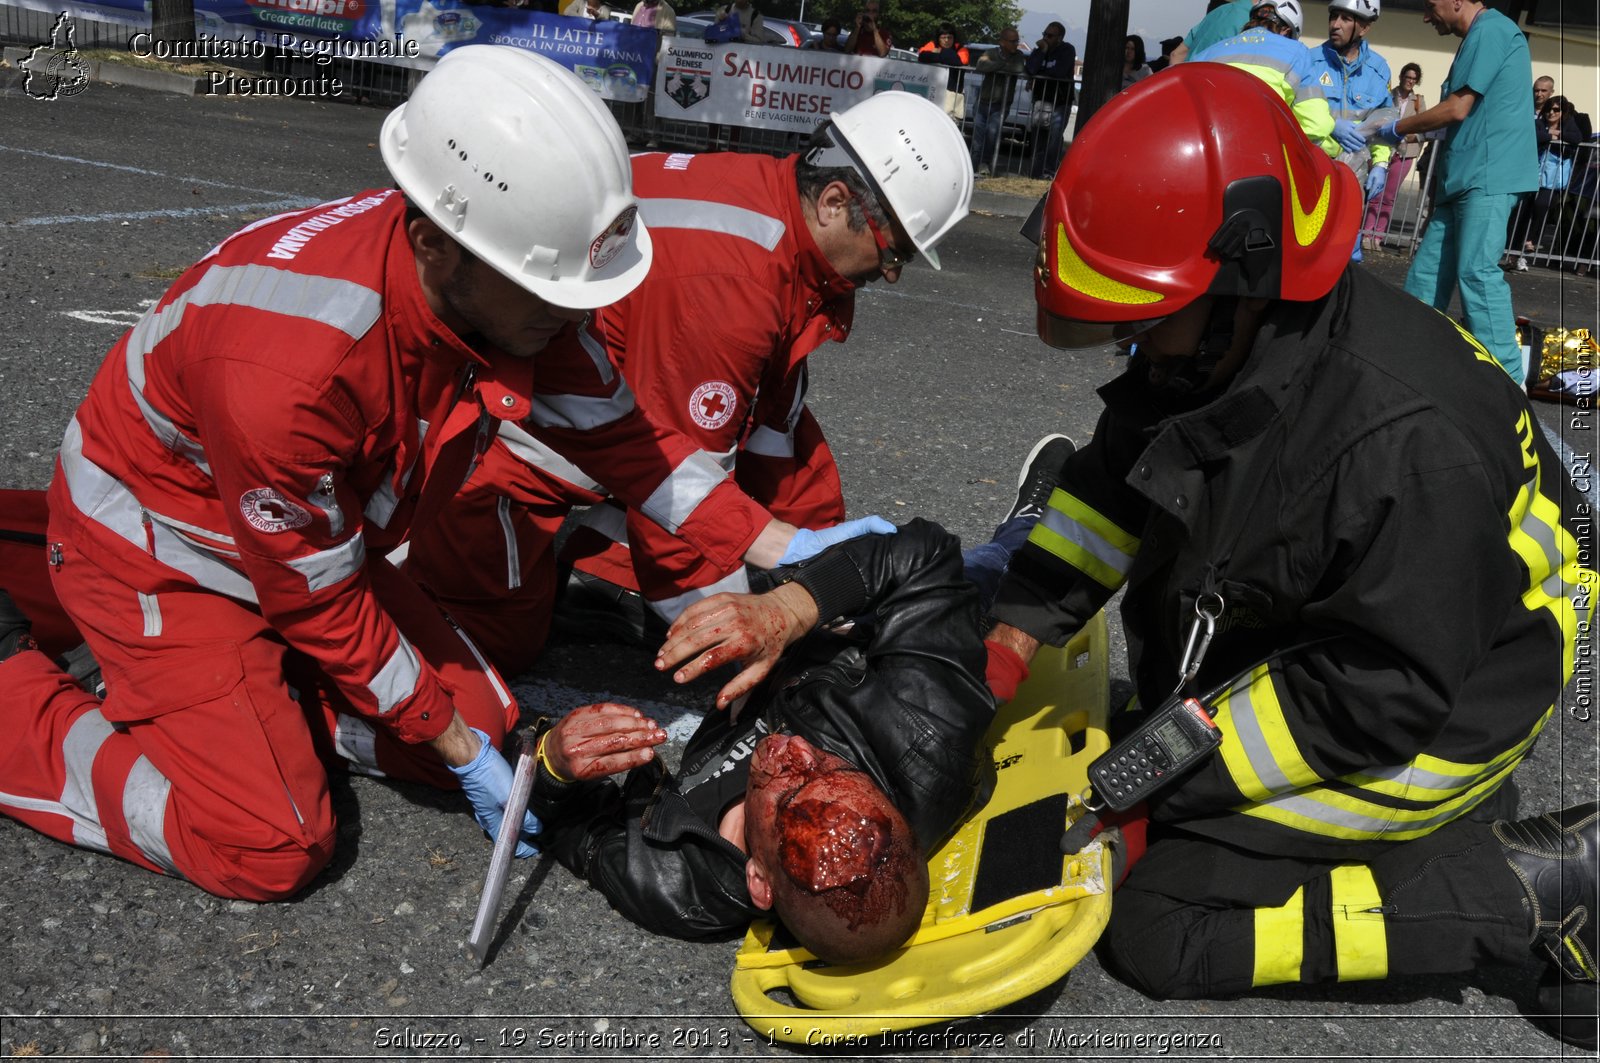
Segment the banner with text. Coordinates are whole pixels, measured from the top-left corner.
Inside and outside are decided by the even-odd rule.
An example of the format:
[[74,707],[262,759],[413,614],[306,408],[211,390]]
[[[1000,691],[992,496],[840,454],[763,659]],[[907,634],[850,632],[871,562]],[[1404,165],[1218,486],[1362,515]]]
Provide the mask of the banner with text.
[[654,113],[660,118],[807,133],[833,113],[883,91],[898,90],[916,93],[943,107],[948,67],[897,60],[736,43],[710,44],[698,40],[666,38],[657,63]]
[[[197,40],[182,57],[226,63],[243,58],[260,58],[260,51],[244,45],[263,45],[309,56],[350,57],[428,70],[440,55],[469,44],[499,44],[536,52],[572,70],[604,98],[621,102],[643,102],[654,78],[659,32],[615,21],[596,21],[513,8],[464,5],[458,0],[195,0]],[[67,12],[75,18],[150,28],[150,0],[6,0],[9,4],[48,13]]]

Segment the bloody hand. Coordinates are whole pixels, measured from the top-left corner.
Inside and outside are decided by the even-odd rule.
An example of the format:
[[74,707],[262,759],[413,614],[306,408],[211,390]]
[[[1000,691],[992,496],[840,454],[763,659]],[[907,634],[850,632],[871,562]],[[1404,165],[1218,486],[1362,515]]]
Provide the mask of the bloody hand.
[[558,722],[544,737],[545,755],[556,774],[567,780],[589,780],[648,764],[654,755],[653,748],[667,740],[665,731],[635,708],[615,703],[597,703],[577,708]]
[[672,625],[655,663],[659,671],[677,667],[673,679],[684,684],[722,665],[737,661],[745,667],[718,692],[717,707],[722,709],[754,687],[769,674],[784,650],[811,629],[817,621],[816,603],[802,586],[790,582],[762,595],[721,593],[695,603],[683,612]]

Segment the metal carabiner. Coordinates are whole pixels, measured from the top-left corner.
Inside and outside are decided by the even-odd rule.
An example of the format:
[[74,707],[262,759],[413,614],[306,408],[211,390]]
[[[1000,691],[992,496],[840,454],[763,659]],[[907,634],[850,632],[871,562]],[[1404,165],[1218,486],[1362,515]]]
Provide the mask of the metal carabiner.
[[1196,599],[1194,607],[1195,617],[1191,623],[1185,648],[1179,665],[1180,679],[1174,691],[1178,692],[1195,678],[1199,671],[1215,632],[1215,624],[1225,610],[1225,600],[1215,592],[1204,592]]

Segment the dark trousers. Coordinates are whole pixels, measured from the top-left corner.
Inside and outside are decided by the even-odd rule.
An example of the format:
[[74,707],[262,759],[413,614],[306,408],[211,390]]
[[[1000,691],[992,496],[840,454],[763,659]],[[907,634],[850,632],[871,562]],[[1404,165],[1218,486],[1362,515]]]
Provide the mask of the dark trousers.
[[1152,827],[1149,848],[1116,894],[1110,925],[1101,942],[1101,961],[1119,978],[1155,999],[1233,996],[1263,985],[1385,978],[1389,975],[1463,973],[1491,963],[1521,964],[1530,958],[1531,917],[1522,887],[1509,868],[1486,823],[1458,820],[1420,839],[1399,843],[1368,862],[1315,861],[1247,853],[1197,835]]

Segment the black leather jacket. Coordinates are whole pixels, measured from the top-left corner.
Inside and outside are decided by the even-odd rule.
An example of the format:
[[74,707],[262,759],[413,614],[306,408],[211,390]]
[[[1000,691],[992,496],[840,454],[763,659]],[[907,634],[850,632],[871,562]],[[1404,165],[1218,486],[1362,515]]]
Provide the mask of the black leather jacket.
[[668,772],[658,761],[630,772],[620,786],[611,781],[561,784],[540,768],[532,805],[545,824],[541,845],[571,871],[585,878],[630,920],[656,933],[693,940],[741,931],[758,913],[746,890],[744,853],[716,833],[721,810],[745,791],[749,756],[762,735],[775,730],[798,735],[862,768],[892,798],[926,848],[938,845],[993,791],[994,771],[983,740],[995,708],[987,686],[976,593],[963,577],[958,541],[936,525],[916,519],[891,536],[868,536],[842,543],[789,573],[815,597],[822,618],[857,617],[854,627],[843,636],[820,628],[789,649],[779,666],[732,722],[728,713],[711,711],[686,747],[679,773]]

